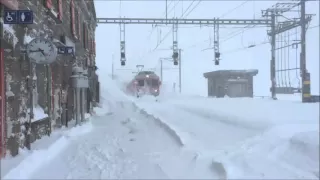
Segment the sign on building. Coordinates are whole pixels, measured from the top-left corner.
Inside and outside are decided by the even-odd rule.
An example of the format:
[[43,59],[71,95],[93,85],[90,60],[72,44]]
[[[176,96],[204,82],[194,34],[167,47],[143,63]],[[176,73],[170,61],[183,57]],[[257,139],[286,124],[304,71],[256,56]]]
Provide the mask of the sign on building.
[[33,24],[33,12],[29,10],[5,10],[4,13],[3,18],[4,16],[4,24]]

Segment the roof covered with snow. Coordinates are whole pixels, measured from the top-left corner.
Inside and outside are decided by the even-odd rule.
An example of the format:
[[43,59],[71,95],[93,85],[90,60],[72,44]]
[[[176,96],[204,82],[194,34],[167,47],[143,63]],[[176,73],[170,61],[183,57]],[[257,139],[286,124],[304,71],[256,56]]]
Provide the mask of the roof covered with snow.
[[254,76],[258,74],[258,70],[256,69],[251,69],[247,70],[219,70],[215,71],[207,72],[203,74],[205,78],[211,77],[209,78],[211,78],[219,76],[233,75],[237,76],[235,75],[245,75]]

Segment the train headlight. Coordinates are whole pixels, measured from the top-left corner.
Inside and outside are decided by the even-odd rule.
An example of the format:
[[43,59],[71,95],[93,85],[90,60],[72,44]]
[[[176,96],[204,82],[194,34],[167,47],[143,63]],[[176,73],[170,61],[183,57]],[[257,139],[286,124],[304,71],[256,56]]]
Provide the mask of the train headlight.
[[158,92],[158,90],[156,89],[153,91]]
[[149,75],[146,75],[147,78],[149,78]]

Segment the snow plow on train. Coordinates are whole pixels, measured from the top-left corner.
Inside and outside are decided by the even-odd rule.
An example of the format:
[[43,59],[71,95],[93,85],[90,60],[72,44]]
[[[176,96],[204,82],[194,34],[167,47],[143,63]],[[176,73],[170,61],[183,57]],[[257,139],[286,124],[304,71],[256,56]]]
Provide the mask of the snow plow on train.
[[160,94],[160,90],[161,82],[159,76],[157,75],[152,71],[140,71],[130,82],[127,86],[126,89],[127,93],[132,95],[138,97],[138,98],[144,95],[152,95],[156,97],[157,96]]

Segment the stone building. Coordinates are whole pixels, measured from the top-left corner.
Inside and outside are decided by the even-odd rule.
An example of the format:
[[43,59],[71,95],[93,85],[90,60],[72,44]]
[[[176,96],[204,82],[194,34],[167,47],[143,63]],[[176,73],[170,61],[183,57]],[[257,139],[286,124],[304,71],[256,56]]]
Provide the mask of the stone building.
[[[1,23],[0,80],[1,84],[0,93],[0,126],[0,141],[1,149],[0,154],[2,155],[8,152],[12,155],[18,155],[19,146],[23,148],[26,146],[26,128],[31,127],[45,126],[45,134],[50,134],[52,130],[60,127],[73,118],[74,102],[72,89],[69,86],[69,78],[71,74],[73,66],[80,66],[88,72],[90,87],[86,92],[86,107],[88,114],[99,98],[99,85],[95,62],[95,40],[96,18],[94,1],[76,0],[0,0],[1,6],[0,18]],[[68,56],[58,55],[58,60],[52,64],[48,65],[30,65],[29,61],[25,53],[26,46],[32,39],[38,37],[43,37],[51,40],[57,46],[73,46],[75,50],[75,56]],[[32,10],[34,15],[34,23],[26,25],[22,24],[15,24],[13,25],[3,24],[4,12],[5,9],[18,10]],[[31,105],[30,100],[30,91],[33,92],[34,107],[35,116],[31,124],[29,113]],[[32,75],[28,67],[33,66],[35,73]],[[49,113],[49,117],[45,116]]]
[[258,70],[217,70],[219,71],[215,71],[204,73],[204,77],[208,79],[208,96],[217,97],[222,97],[226,96],[231,97],[253,97],[253,76],[257,75],[258,74]]

